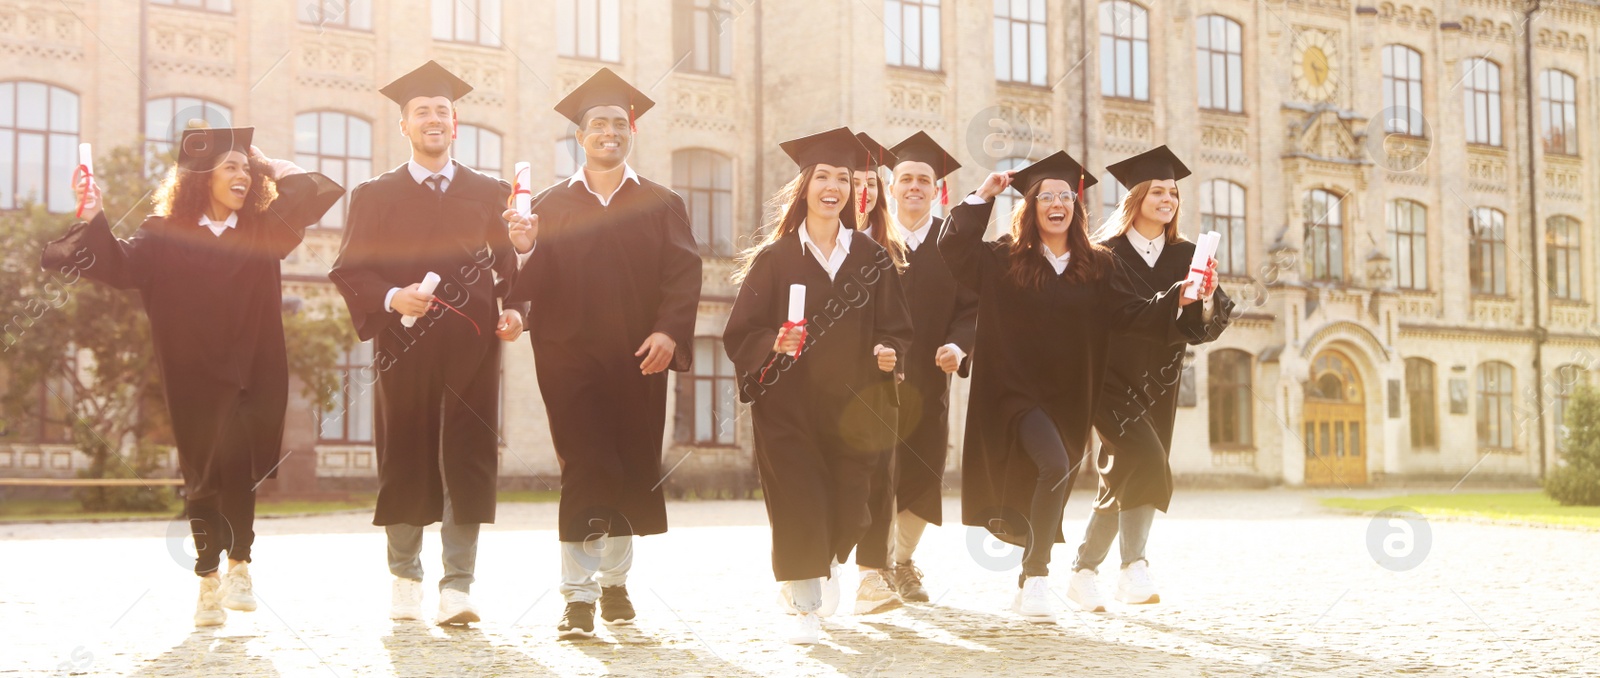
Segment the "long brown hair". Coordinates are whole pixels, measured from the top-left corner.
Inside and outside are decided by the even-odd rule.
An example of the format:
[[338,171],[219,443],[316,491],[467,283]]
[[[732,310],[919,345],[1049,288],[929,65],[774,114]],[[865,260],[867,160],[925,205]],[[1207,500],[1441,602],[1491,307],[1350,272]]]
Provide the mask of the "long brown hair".
[[[730,277],[733,284],[740,284],[745,279],[758,254],[790,233],[803,226],[808,212],[806,200],[811,179],[817,165],[813,164],[805,168],[793,179],[777,191],[767,202],[768,216],[762,228],[757,232],[755,244],[741,252],[737,259],[737,266]],[[857,209],[847,204],[840,215],[843,228],[858,230]],[[847,191],[845,199],[849,200],[851,191]]]
[[[882,174],[876,169],[871,169],[869,174],[878,179],[878,198],[859,224],[859,229],[884,248],[897,269],[903,270],[907,264],[907,248],[897,229],[892,227],[888,210],[886,189]],[[859,192],[852,200],[859,200]]]
[[[1040,289],[1048,278],[1056,274],[1039,250],[1043,245],[1037,217],[1037,195],[1043,182],[1039,182],[1023,193],[1023,200],[1018,201],[1012,213],[1010,231],[1011,238],[1008,277],[1015,285],[1027,289]],[[1072,256],[1063,277],[1071,283],[1095,282],[1101,277],[1108,262],[1105,248],[1090,241],[1086,225],[1088,216],[1081,196],[1074,200],[1067,236],[1068,249]]]
[[[196,170],[183,168],[174,163],[156,191],[153,200],[156,214],[175,224],[197,224],[200,217],[208,212],[211,204],[211,185],[213,170]],[[239,215],[241,223],[262,214],[277,196],[275,183],[270,177],[264,159],[257,155],[249,155],[247,162],[251,183]],[[221,153],[215,158],[201,164],[208,166],[220,165]]]
[[[1117,207],[1097,231],[1093,238],[1096,243],[1105,243],[1124,235],[1133,228],[1137,216],[1141,210],[1142,204],[1150,191],[1153,181],[1147,180],[1136,185],[1125,194]],[[1185,241],[1178,228],[1182,202],[1182,193],[1175,188],[1177,203],[1173,211],[1172,218],[1164,227],[1165,245]]]

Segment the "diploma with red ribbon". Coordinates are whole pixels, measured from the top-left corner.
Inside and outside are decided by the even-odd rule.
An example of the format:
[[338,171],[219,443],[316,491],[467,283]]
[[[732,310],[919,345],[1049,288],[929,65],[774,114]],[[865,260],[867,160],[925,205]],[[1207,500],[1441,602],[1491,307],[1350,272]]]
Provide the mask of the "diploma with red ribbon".
[[[790,295],[787,319],[782,326],[781,336],[785,336],[790,332],[798,329],[800,342],[790,357],[797,360],[804,347],[806,336],[805,303],[806,291],[804,284],[791,284],[790,289]],[[774,355],[763,368],[758,378],[758,382],[764,383],[767,372],[776,361],[778,356]]]
[[1213,230],[1200,234],[1186,280],[1189,285],[1185,290],[1185,298],[1193,300],[1199,298],[1199,293],[1203,280],[1209,275],[1209,262],[1213,258],[1220,243],[1220,233]]
[[76,213],[77,218],[81,219],[91,190],[93,186],[93,165],[91,144],[82,142],[79,146],[79,163],[73,172],[72,181],[73,186],[77,186],[80,182],[79,173],[86,179],[90,182],[85,188],[79,201]]
[[512,190],[513,208],[520,214],[525,217],[530,215],[532,194],[528,183],[531,176],[531,165],[527,162],[517,162],[514,167],[514,176],[512,184]]

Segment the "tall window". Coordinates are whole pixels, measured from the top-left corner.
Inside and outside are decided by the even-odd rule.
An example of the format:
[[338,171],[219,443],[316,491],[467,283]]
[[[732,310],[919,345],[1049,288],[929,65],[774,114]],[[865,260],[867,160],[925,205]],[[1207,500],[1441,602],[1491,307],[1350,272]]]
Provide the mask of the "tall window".
[[1559,453],[1566,450],[1566,439],[1569,429],[1565,416],[1572,396],[1580,385],[1589,384],[1589,376],[1587,371],[1576,365],[1563,365],[1555,370],[1551,384],[1552,410],[1552,417],[1555,427],[1555,448]]
[[[1022,198],[1021,194],[1013,187],[1008,187],[995,197],[995,205],[991,215],[991,224],[987,238],[991,238],[1009,231],[1013,211]],[[1028,158],[1020,157],[1001,158],[996,164],[995,171],[1003,171],[1019,169],[1026,166],[1031,162]]]
[[1238,113],[1243,111],[1242,94],[1242,30],[1239,23],[1218,14],[1198,17],[1196,25],[1197,67],[1199,102],[1201,108]]
[[555,181],[564,181],[575,175],[586,159],[585,153],[574,137],[559,138],[555,143],[553,167],[555,171]]
[[1573,76],[1565,72],[1548,68],[1542,73],[1540,100],[1544,147],[1547,153],[1571,155],[1578,155],[1576,100],[1576,82]]
[[937,71],[941,69],[941,23],[940,0],[885,0],[884,11],[886,63],[895,66],[902,66]]
[[1551,295],[1558,299],[1577,300],[1582,298],[1582,261],[1581,257],[1580,228],[1577,220],[1568,216],[1555,216],[1548,220],[1546,233],[1547,281]]
[[321,27],[331,27],[367,31],[372,31],[372,0],[308,0],[300,4],[299,19],[302,23],[311,24]]
[[1480,447],[1508,450],[1515,449],[1513,410],[1514,374],[1512,366],[1502,362],[1490,362],[1480,365],[1477,371],[1478,408],[1477,415],[1477,439]]
[[1229,275],[1244,275],[1246,271],[1246,251],[1247,243],[1245,213],[1245,192],[1242,186],[1226,180],[1212,180],[1201,185],[1200,197],[1201,231],[1217,231],[1222,237],[1216,253],[1219,273]]
[[1252,404],[1252,356],[1242,351],[1226,349],[1213,351],[1208,355],[1208,397],[1210,442],[1213,447],[1246,447],[1253,444]]
[[1342,197],[1322,189],[1314,189],[1308,193],[1305,205],[1305,244],[1308,272],[1310,279],[1320,281],[1339,281],[1345,278],[1344,263],[1342,212]]
[[181,137],[183,131],[196,121],[203,121],[207,127],[216,128],[231,127],[231,110],[227,106],[199,98],[179,96],[150,99],[146,104],[145,137],[147,164],[153,167],[156,159],[164,159]]
[[1502,146],[1501,93],[1500,80],[1501,70],[1499,64],[1482,58],[1471,58],[1463,60],[1465,72],[1462,81],[1465,94],[1465,118],[1468,143]]
[[728,27],[732,18],[732,0],[674,0],[674,28],[677,51],[684,69],[692,72],[729,77],[732,71],[732,43],[733,33]]
[[1470,248],[1469,257],[1469,267],[1473,293],[1483,295],[1496,295],[1503,296],[1507,294],[1507,262],[1505,222],[1503,213],[1493,208],[1477,207],[1469,213]]
[[1047,69],[1046,6],[1045,0],[995,0],[994,37],[996,79],[1000,81],[1045,86]]
[[1149,101],[1149,79],[1148,12],[1142,7],[1126,0],[1104,0],[1099,7],[1101,86],[1102,95]]
[[50,212],[69,212],[77,209],[70,178],[78,162],[79,96],[65,89],[37,82],[18,81],[0,83],[0,209],[14,209],[29,201],[42,202]]
[[1121,201],[1128,191],[1117,181],[1113,175],[1107,172],[1101,178],[1097,185],[1099,189],[1101,210],[1097,220],[1099,225],[1103,226],[1116,213]]
[[[372,177],[372,125],[365,120],[339,112],[323,111],[302,113],[296,116],[295,139],[296,164],[305,169],[321,173],[343,186],[353,186]],[[347,196],[341,198],[324,216],[319,225],[328,228],[343,228]]]
[[434,39],[456,42],[471,43],[496,47],[500,46],[501,18],[501,0],[432,0],[432,35]]
[[1409,417],[1411,448],[1415,450],[1438,450],[1438,431],[1435,374],[1435,365],[1430,361],[1420,358],[1406,358],[1405,363],[1405,376]]
[[1386,45],[1382,52],[1382,89],[1386,132],[1420,137],[1423,133],[1422,67],[1420,53],[1403,45]]
[[499,178],[502,174],[502,138],[500,134],[489,129],[469,124],[457,124],[457,137],[451,148],[452,157],[464,165],[478,171]]
[[620,0],[556,0],[557,45],[559,56],[593,59],[611,62],[620,62]]
[[321,413],[319,439],[324,442],[349,443],[371,443],[373,439],[375,374],[374,370],[372,342],[366,340],[341,353],[336,368],[339,373],[340,387],[332,399],[332,407]]
[[694,340],[694,365],[692,375],[678,374],[677,418],[674,428],[674,439],[681,444],[718,445],[730,446],[736,443],[735,432],[737,388],[735,369],[725,352],[720,338],[698,337]]
[[162,5],[226,13],[232,12],[232,0],[149,0],[151,4]]
[[732,224],[732,160],[725,156],[708,150],[692,149],[673,153],[673,187],[684,199],[694,234],[702,254],[719,257],[730,257],[734,255]]
[[1388,202],[1386,218],[1388,225],[1390,250],[1393,261],[1397,287],[1407,289],[1424,290],[1428,288],[1427,271],[1427,241],[1426,208],[1422,203],[1401,199]]

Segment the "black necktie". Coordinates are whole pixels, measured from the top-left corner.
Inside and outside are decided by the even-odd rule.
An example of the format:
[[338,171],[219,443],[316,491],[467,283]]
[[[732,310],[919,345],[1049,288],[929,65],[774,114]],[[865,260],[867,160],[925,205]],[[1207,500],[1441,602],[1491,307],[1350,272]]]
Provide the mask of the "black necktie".
[[445,189],[444,185],[446,178],[442,175],[433,175],[426,180],[434,191],[437,197],[442,197]]

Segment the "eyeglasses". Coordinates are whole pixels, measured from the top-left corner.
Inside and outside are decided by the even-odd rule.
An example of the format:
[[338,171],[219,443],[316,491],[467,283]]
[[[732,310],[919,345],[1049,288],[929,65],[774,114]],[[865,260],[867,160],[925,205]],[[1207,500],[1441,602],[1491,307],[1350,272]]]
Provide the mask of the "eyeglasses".
[[1068,190],[1057,193],[1041,193],[1037,194],[1036,199],[1042,203],[1049,203],[1054,202],[1059,198],[1062,203],[1070,203],[1075,201],[1077,197],[1075,192]]

